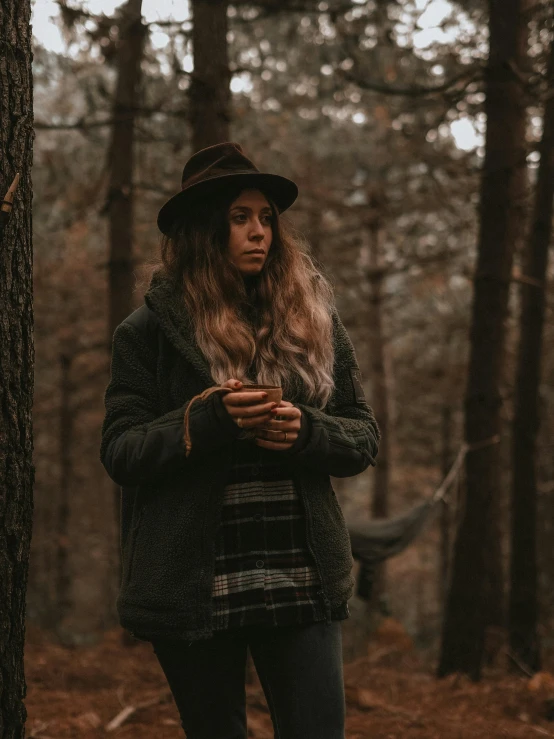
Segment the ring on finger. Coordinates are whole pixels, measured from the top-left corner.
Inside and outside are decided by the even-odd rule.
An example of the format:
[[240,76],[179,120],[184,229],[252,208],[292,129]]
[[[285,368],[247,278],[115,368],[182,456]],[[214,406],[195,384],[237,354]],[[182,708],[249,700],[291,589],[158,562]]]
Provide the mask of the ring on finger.
[[281,429],[269,428],[267,429],[263,429],[265,430],[271,434],[279,434],[288,433]]
[[241,428],[243,428],[243,419],[242,417],[238,417],[236,421],[237,425]]

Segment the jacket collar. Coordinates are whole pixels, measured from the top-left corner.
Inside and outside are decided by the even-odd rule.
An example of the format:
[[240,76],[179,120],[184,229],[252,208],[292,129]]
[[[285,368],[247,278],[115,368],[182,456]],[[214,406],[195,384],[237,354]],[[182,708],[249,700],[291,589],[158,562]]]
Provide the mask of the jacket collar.
[[145,303],[156,315],[164,332],[168,339],[174,346],[187,360],[209,386],[217,384],[212,377],[209,364],[202,353],[195,339],[194,328],[190,315],[187,311],[181,296],[179,287],[167,277],[157,271],[153,275],[149,287],[144,296]]

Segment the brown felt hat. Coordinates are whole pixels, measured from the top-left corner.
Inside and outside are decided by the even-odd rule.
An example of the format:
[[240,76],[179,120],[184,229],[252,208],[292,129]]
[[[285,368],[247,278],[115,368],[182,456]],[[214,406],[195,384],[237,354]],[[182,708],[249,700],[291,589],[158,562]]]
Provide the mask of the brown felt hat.
[[274,202],[279,211],[282,212],[291,206],[298,196],[298,187],[293,181],[279,175],[260,172],[253,162],[244,155],[242,148],[238,143],[224,142],[203,149],[192,155],[185,165],[182,177],[181,191],[165,203],[159,212],[157,221],[160,231],[167,235],[174,221],[185,212],[189,201],[198,196],[208,195],[213,189],[218,188],[226,182],[230,184],[241,183],[246,188],[259,189]]

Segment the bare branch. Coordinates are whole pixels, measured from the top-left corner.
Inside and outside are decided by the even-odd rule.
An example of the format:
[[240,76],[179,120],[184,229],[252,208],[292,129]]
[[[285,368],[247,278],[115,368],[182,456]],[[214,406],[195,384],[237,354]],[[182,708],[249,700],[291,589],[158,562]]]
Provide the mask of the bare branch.
[[148,22],[143,24],[144,27],[149,28],[155,26],[165,28],[174,28],[181,34],[186,36],[190,36],[192,32],[191,30],[183,29],[182,26],[187,23],[191,23],[193,21],[190,19],[186,19],[183,21],[163,21],[161,20]]
[[105,727],[105,732],[112,732],[119,728],[122,724],[126,722],[128,718],[141,709],[150,707],[166,701],[171,694],[168,690],[164,690],[154,698],[137,703],[134,705],[129,705],[122,709]]
[[114,121],[113,119],[109,119],[102,121],[86,121],[82,120],[72,123],[61,123],[59,124],[49,123],[42,121],[35,121],[34,126],[35,130],[86,130],[100,127],[113,125]]
[[[317,0],[236,0],[230,3],[234,8],[247,7],[256,7],[267,11],[276,13],[281,12],[297,12],[308,13],[310,12],[323,13],[318,7],[319,3]],[[330,6],[325,12],[346,12],[356,6],[352,1],[347,0]]]
[[365,79],[359,75],[345,70],[336,70],[336,74],[346,80],[355,84],[361,88],[387,95],[398,96],[416,97],[440,94],[446,92],[463,81],[465,82],[464,87],[466,87],[472,82],[482,78],[482,70],[481,66],[473,66],[456,75],[443,83],[439,85],[434,86],[412,85],[408,87],[392,86],[377,80],[371,80]]
[[[261,20],[285,13],[287,14],[296,13],[308,14],[311,13],[321,14],[325,13],[335,15],[349,11],[356,6],[350,1],[340,2],[330,7],[325,11],[319,10],[318,3],[314,0],[237,0],[230,4],[236,8],[257,8],[261,11],[255,20]],[[249,23],[252,21],[240,16],[236,16],[230,19],[232,23]]]
[[[80,8],[74,8],[68,5],[66,0],[57,0],[64,24],[70,28],[77,22],[82,22],[87,20],[91,20],[96,23],[104,25],[108,23],[116,23],[118,19],[102,14],[95,14]],[[174,28],[179,33],[186,36],[190,35],[192,31],[183,29],[182,26],[187,23],[192,23],[192,18],[188,18],[182,21],[162,20],[153,21],[141,24],[145,29],[154,26],[169,28]]]
[[[77,130],[84,131],[90,129],[109,126],[121,121],[126,116],[122,115],[117,118],[109,118],[97,121],[88,121],[84,119],[80,119],[74,122],[50,123],[43,121],[36,121],[34,125],[36,130]],[[128,110],[129,117],[141,117],[148,118],[154,115],[160,114],[168,117],[185,118],[188,116],[188,111],[184,109],[166,110],[156,108],[142,107],[139,107]]]

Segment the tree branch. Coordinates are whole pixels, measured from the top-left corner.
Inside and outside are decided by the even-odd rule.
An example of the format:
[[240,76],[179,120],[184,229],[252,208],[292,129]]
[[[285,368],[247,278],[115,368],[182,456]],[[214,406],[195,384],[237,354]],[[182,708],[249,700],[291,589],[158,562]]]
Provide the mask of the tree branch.
[[[121,121],[122,115],[116,119],[112,117],[104,120],[96,121],[87,121],[84,119],[80,119],[74,122],[65,122],[57,124],[43,121],[36,121],[34,125],[36,130],[85,130],[102,127],[111,126]],[[189,112],[183,109],[169,110],[163,110],[155,108],[140,107],[129,110],[129,116],[136,117],[143,117],[148,118],[155,114],[161,114],[169,117],[186,118]]]
[[187,36],[191,35],[192,31],[183,29],[182,26],[187,23],[192,23],[192,19],[186,19],[182,21],[170,21],[172,20],[163,21],[161,20],[148,22],[143,24],[146,28],[153,26],[172,28],[178,29],[180,33]]
[[400,87],[389,85],[377,80],[369,80],[345,70],[336,70],[336,74],[339,76],[363,89],[372,91],[387,95],[398,96],[416,97],[440,94],[446,92],[451,88],[455,86],[465,79],[465,87],[472,82],[482,77],[482,68],[479,66],[474,66],[458,74],[441,84],[434,86],[412,85],[408,87]]
[[65,123],[55,124],[42,121],[35,121],[34,126],[35,130],[86,130],[100,127],[113,125],[115,121],[112,119],[108,119],[103,121],[89,121],[89,122],[82,120],[72,123]]
[[[333,16],[346,12],[357,6],[350,1],[342,2],[330,7],[326,11],[322,11],[317,8],[318,3],[313,0],[299,0],[295,1],[287,0],[238,0],[235,2],[229,3],[235,8],[258,8],[260,12],[255,19],[257,21],[271,18],[284,13],[297,13],[308,14],[312,13],[321,14],[329,14]],[[231,23],[252,23],[251,19],[244,18],[239,15],[230,19]]]
[[[57,0],[58,5],[64,22],[67,27],[72,27],[76,21],[80,21],[91,20],[99,24],[116,23],[118,19],[102,14],[95,14],[80,8],[75,8],[68,6],[66,0]],[[192,23],[192,18],[188,18],[182,21],[164,20],[153,21],[141,24],[145,29],[154,26],[173,28],[177,29],[183,35],[189,36],[192,32],[181,28],[186,23]]]
[[257,7],[271,14],[296,12],[308,13],[312,12],[319,13],[335,13],[346,12],[357,6],[351,1],[338,2],[335,4],[329,3],[330,7],[325,11],[319,10],[318,5],[319,3],[315,0],[236,0],[229,4],[236,8],[247,7]]

